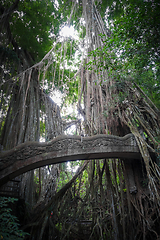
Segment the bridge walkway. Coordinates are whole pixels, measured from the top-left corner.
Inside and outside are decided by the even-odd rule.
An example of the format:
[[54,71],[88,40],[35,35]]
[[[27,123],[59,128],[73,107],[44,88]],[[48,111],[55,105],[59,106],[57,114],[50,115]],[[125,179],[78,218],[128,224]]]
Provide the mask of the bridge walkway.
[[135,137],[131,134],[121,137],[110,135],[99,134],[101,135],[95,135],[91,137],[71,136],[62,135],[56,138],[51,141],[43,143],[35,142],[27,142],[23,143],[8,151],[2,152],[0,155],[0,187],[4,184],[18,176],[28,171],[44,166],[63,162],[70,161],[78,160],[99,159],[119,158],[124,159],[140,159],[141,156],[136,141]]

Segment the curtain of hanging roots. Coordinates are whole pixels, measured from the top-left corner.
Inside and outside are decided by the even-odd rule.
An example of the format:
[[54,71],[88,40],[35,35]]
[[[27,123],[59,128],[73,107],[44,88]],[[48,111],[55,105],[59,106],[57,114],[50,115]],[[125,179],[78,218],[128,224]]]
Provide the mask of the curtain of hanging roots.
[[[2,116],[1,123],[1,144],[4,150],[10,149],[23,142],[30,141],[40,141],[40,123],[44,117],[42,116],[44,115],[46,119],[46,124],[45,128],[46,134],[46,140],[49,140],[61,134],[63,130],[63,126],[61,118],[60,113],[59,107],[40,89],[39,78],[38,79],[39,74],[35,67],[25,71],[16,78],[6,81],[2,82],[1,101]],[[21,197],[25,199],[31,206],[34,204],[35,198],[33,195],[35,190],[33,182],[34,180],[34,171],[24,174],[21,183]],[[58,174],[58,165],[56,165],[52,168],[52,172],[54,176],[55,182],[50,181],[51,186],[50,193],[53,189],[53,185],[55,185],[57,180],[55,177],[55,173]]]
[[[158,147],[158,143],[155,138],[159,136],[159,111],[154,105],[137,86],[123,82],[124,86],[125,99],[122,103],[119,98],[119,90],[115,80],[107,76],[107,72],[100,73],[101,79],[95,66],[96,73],[92,70],[89,71],[86,67],[81,68],[81,90],[80,99],[78,104],[79,110],[83,115],[86,134],[90,135],[100,133],[112,134],[122,136],[128,133],[132,132],[137,141],[142,158],[141,164],[130,161],[130,163],[126,163],[126,159],[121,161],[122,167],[117,166],[114,161],[111,161],[106,173],[110,203],[110,210],[112,213],[112,223],[115,230],[114,235],[114,239],[129,239],[133,239],[133,236],[145,239],[146,235],[156,237],[158,233],[155,230],[157,222],[159,199],[159,175],[158,166],[156,162],[156,156],[150,155],[150,151],[155,152]],[[98,12],[95,10],[93,1],[84,2],[83,13],[86,23],[87,36],[89,48],[88,52],[91,51],[103,45],[98,33],[106,33]],[[82,109],[81,102],[83,98],[84,109]],[[87,63],[90,61],[89,56],[85,62]],[[99,60],[95,58],[95,63]],[[110,175],[108,176],[109,171],[111,171]],[[150,208],[146,207],[150,204]],[[93,216],[93,221],[96,221]],[[126,173],[129,171],[130,175]],[[93,184],[95,185],[93,177]],[[151,213],[152,208],[153,214]]]

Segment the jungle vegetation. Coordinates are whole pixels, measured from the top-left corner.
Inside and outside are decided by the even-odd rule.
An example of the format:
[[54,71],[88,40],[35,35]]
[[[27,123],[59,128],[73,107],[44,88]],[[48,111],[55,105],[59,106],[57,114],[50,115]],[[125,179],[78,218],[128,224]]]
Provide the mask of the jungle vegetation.
[[[23,216],[20,227],[24,231],[29,233],[29,235],[22,234],[22,238],[34,240],[51,239],[79,239],[150,240],[160,238],[160,93],[160,4],[158,0],[114,0],[103,1],[87,0],[59,0],[55,1],[47,0],[2,0],[0,4],[0,144],[3,151],[14,148],[21,143],[28,141],[48,141],[62,134],[70,134],[90,136],[98,134],[108,134],[122,136],[131,133],[135,136],[141,155],[141,161],[120,159],[105,159],[71,162],[69,168],[67,163],[52,165],[30,171],[21,176],[20,193],[20,198],[24,200]],[[65,26],[75,28],[75,36],[59,34]],[[58,92],[62,97],[62,103],[56,103],[52,98]],[[74,110],[72,114],[67,111],[70,105]],[[74,126],[73,132],[69,131],[70,126]],[[79,170],[74,171],[77,165]],[[150,152],[155,153],[152,157]]]

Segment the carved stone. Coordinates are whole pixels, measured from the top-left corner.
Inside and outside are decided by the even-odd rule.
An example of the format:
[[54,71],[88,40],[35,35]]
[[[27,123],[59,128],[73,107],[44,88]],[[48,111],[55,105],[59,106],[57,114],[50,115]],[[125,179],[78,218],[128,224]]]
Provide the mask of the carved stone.
[[72,160],[96,159],[109,158],[118,158],[135,159],[139,159],[140,155],[136,141],[133,135],[129,134],[123,137],[121,137],[110,135],[105,135],[101,134],[90,137],[68,136],[63,135],[56,138],[49,142],[44,143],[34,142],[27,142],[20,145],[8,151],[0,153],[0,186],[9,180],[27,171],[50,164],[54,164]]

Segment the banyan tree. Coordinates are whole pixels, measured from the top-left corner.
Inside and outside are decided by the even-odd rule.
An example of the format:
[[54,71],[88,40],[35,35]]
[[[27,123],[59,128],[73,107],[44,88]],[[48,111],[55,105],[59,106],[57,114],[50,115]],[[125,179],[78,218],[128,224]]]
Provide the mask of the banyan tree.
[[[159,151],[160,131],[159,88],[159,43],[160,27],[157,14],[160,7],[158,1],[144,1],[142,6],[139,1],[134,2],[104,1],[85,0],[79,1],[17,1],[3,1],[0,5],[1,16],[0,21],[0,98],[0,142],[2,152],[13,148],[22,143],[28,141],[49,141],[62,134],[67,134],[67,130],[74,124],[75,128],[74,134],[88,136],[99,134],[108,134],[122,137],[130,133],[135,137],[141,156],[141,160],[129,159],[99,159],[81,162],[78,170],[69,179],[66,164],[58,164],[33,170],[20,176],[20,195],[30,207],[21,228],[31,234],[26,239],[130,239],[160,239],[159,227],[160,217],[160,184]],[[65,25],[74,27],[76,36],[61,36],[60,31]],[[67,111],[68,104],[73,104],[77,112],[75,116],[68,116]],[[52,98],[58,91],[62,98],[63,105],[54,102]],[[151,9],[152,15],[148,21]],[[151,35],[146,35],[147,29]],[[63,177],[68,180],[63,182]],[[62,109],[66,106],[66,112]],[[148,25],[144,26],[146,20]],[[135,24],[139,21],[139,26]]]

